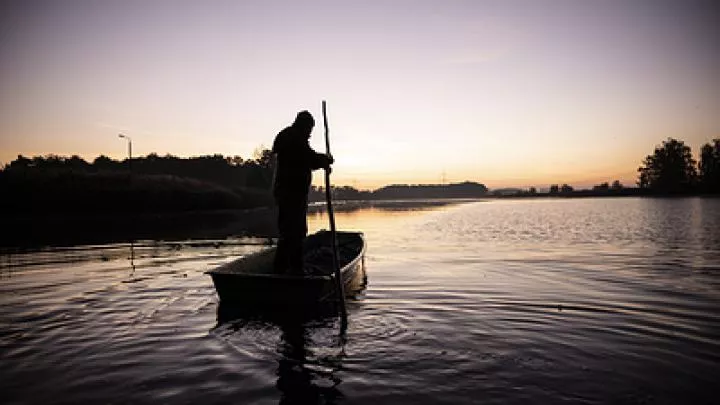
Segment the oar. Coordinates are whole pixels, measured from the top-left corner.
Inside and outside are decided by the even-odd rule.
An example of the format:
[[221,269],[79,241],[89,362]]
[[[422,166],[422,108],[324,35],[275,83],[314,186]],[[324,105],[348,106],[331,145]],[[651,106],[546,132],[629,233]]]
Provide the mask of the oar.
[[[336,283],[336,291],[340,307],[342,321],[341,328],[343,332],[347,327],[347,315],[345,301],[344,285],[340,271],[339,265],[337,236],[332,203],[330,173],[330,169],[325,169],[325,186],[327,206],[330,225],[330,229],[332,241],[333,255],[333,266]],[[326,109],[326,103],[323,99],[322,104],[323,121],[325,133],[326,153],[330,155],[329,130]]]

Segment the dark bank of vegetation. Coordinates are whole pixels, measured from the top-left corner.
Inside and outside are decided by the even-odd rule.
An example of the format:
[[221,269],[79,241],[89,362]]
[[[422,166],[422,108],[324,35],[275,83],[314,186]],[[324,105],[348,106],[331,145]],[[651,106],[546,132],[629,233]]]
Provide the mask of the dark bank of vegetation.
[[[4,216],[43,216],[65,214],[169,213],[245,209],[272,205],[271,188],[274,161],[269,150],[259,148],[251,159],[218,155],[184,158],[151,154],[147,156],[119,161],[101,155],[90,163],[77,156],[67,157],[53,155],[29,158],[20,156],[0,170],[0,209]],[[495,190],[491,195],[483,184],[470,182],[442,185],[389,185],[373,191],[359,190],[348,186],[333,188],[333,194],[337,199],[350,200],[412,199],[421,198],[480,198],[488,196],[598,196],[720,194],[720,138],[701,147],[700,160],[696,162],[689,147],[675,139],[668,139],[647,156],[639,170],[638,187],[625,187],[618,181],[599,184],[589,190],[575,190],[568,184],[553,184],[546,192],[539,192],[533,187],[527,190],[513,189]],[[310,201],[323,201],[325,197],[322,189],[312,187]]]
[[[469,199],[476,198],[481,198],[487,195],[488,189],[485,185],[478,183],[466,181],[466,182],[446,184],[398,184],[385,186],[373,191],[359,190],[352,187],[345,186],[341,187],[333,187],[332,191],[333,197],[342,200],[387,200],[422,199],[465,198]],[[311,201],[325,201],[325,195],[322,189],[312,187],[309,197]]]
[[[245,160],[240,157],[226,157],[219,155],[185,158],[153,155],[120,161],[101,156],[90,163],[77,156],[67,157],[53,155],[29,158],[21,156],[0,170],[0,229],[0,248],[35,247],[50,245],[69,245],[93,243],[107,243],[137,239],[216,238],[231,235],[276,236],[275,213],[265,208],[273,205],[272,192],[273,160],[269,150],[258,150],[252,159]],[[471,197],[487,190],[484,186],[471,183],[425,188],[432,197],[441,198],[445,188],[448,196]],[[367,200],[375,198],[375,193],[347,187],[333,188],[334,198],[349,200]],[[415,197],[411,186],[390,186],[380,190],[376,195],[399,199]],[[309,196],[315,201],[325,201],[324,190],[313,187]],[[342,205],[339,209],[348,209],[351,205]]]
[[155,154],[130,160],[118,161],[102,156],[89,163],[77,156],[68,157],[54,156],[26,158],[21,156],[0,170],[0,187],[3,191],[0,207],[5,214],[19,215],[24,214],[85,213],[137,213],[193,211],[216,209],[241,209],[268,205],[272,202],[269,193],[272,171],[268,152],[259,151],[254,159],[244,160],[239,157],[227,158],[220,155],[195,157],[186,159],[170,156],[161,157]]
[[[77,156],[65,157],[53,155],[29,158],[20,156],[0,170],[0,241],[0,246],[13,247],[106,242],[144,238],[153,239],[199,237],[221,237],[225,235],[274,236],[274,214],[268,209],[251,209],[272,206],[271,191],[273,160],[269,150],[258,150],[251,159],[218,155],[183,158],[153,154],[143,157],[120,161],[101,156],[89,163]],[[601,183],[588,190],[576,190],[568,184],[553,184],[546,190],[509,188],[490,191],[483,184],[471,182],[442,185],[389,185],[373,191],[359,190],[348,186],[332,188],[334,197],[340,200],[374,201],[453,198],[522,197],[658,196],[720,194],[720,138],[702,146],[699,161],[695,161],[689,147],[681,141],[668,139],[647,156],[639,170],[638,187],[625,187],[618,181]],[[324,201],[325,195],[322,189],[312,187],[310,201]]]
[[[136,214],[189,212],[215,210],[245,209],[272,205],[271,189],[274,164],[270,150],[261,149],[250,159],[218,155],[183,158],[153,154],[147,156],[119,161],[102,156],[89,163],[78,156],[66,157],[54,155],[29,158],[20,156],[0,170],[0,186],[3,196],[0,200],[0,209],[5,216],[73,214]],[[358,190],[352,187],[333,187],[333,194],[336,199],[356,200],[431,198],[476,198],[487,194],[487,188],[479,183],[466,182],[446,185],[391,185],[372,191]],[[324,201],[325,195],[321,188],[312,187],[309,197],[311,201]]]

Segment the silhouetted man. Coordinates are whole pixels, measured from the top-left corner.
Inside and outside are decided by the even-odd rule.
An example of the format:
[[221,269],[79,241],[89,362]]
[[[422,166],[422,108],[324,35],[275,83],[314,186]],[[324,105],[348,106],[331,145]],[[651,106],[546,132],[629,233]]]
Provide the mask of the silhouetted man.
[[311,114],[307,111],[300,111],[292,125],[282,130],[276,137],[273,144],[272,151],[277,157],[275,175],[273,185],[273,192],[278,210],[279,239],[275,260],[276,271],[299,275],[303,275],[303,244],[307,231],[307,217],[308,195],[311,182],[311,172],[316,169],[323,168],[329,168],[333,161],[333,157],[315,152],[308,143],[315,122]]

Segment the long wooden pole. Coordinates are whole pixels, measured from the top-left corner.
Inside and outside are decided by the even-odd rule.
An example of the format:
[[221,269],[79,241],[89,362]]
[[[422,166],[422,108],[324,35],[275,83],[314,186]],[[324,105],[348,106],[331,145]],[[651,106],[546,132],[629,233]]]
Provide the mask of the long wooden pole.
[[[342,318],[342,329],[344,330],[347,325],[347,314],[345,302],[344,284],[339,266],[337,235],[332,202],[330,174],[330,169],[325,169],[325,185],[326,197],[332,242],[333,254],[333,265],[336,283],[336,290]],[[326,152],[329,156],[330,154],[329,130],[327,116],[326,103],[323,99],[322,104],[322,108],[326,147]]]

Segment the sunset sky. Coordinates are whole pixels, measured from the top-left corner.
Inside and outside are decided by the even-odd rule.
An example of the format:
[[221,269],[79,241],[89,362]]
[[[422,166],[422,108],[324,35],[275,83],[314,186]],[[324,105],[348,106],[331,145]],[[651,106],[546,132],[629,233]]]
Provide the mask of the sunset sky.
[[256,147],[270,146],[276,133],[291,122],[297,110],[308,109],[318,121],[311,144],[318,150],[324,150],[320,100],[328,100],[335,182],[370,189],[389,183],[432,183],[471,180],[495,187],[569,183],[579,187],[616,179],[633,184],[640,161],[668,136],[682,139],[697,152],[702,144],[720,136],[720,2],[687,0],[543,0],[225,1],[111,1],[19,0],[0,2],[0,162],[8,163],[18,155],[77,154],[90,160],[101,154],[120,159],[126,156],[126,143],[116,135],[121,132],[133,138],[134,155],[155,153],[188,156],[211,154],[251,156]]

